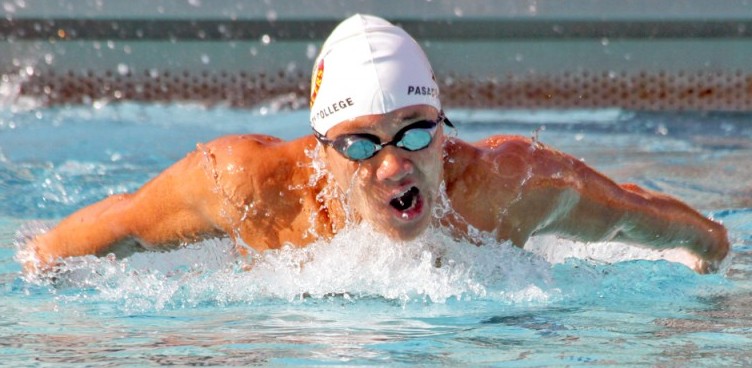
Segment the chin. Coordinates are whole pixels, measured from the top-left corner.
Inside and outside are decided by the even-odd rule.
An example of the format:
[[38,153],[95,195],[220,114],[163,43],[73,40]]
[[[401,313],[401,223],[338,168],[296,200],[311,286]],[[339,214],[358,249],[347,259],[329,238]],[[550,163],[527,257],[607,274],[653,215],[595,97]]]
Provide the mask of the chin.
[[431,222],[430,212],[426,211],[421,217],[408,222],[398,221],[390,221],[381,226],[383,232],[389,235],[390,238],[400,241],[410,241],[422,235],[428,228]]
[[422,224],[418,226],[413,227],[404,232],[400,233],[397,238],[402,241],[409,241],[413,240],[417,238],[424,233],[427,229],[429,224],[428,223]]

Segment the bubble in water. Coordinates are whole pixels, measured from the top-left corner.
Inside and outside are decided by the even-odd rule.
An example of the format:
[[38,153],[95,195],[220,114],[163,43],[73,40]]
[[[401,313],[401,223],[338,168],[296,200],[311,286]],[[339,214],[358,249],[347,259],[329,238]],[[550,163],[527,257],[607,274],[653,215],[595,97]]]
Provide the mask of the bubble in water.
[[122,76],[124,76],[128,74],[130,69],[129,69],[128,65],[124,64],[125,63],[121,63],[117,65],[117,72]]
[[318,48],[315,44],[309,43],[306,48],[306,57],[310,60],[312,60],[317,56],[318,52]]
[[272,9],[272,10],[267,11],[266,16],[267,21],[272,22],[276,21],[278,19],[278,15],[276,11]]
[[668,133],[668,129],[666,125],[662,123],[658,125],[656,129],[656,134],[663,136],[666,136]]
[[100,110],[108,105],[108,101],[104,99],[100,99],[98,100],[97,100],[92,103],[92,107],[96,110]]
[[202,54],[201,57],[201,62],[204,64],[209,64],[210,62],[210,57],[206,54]]

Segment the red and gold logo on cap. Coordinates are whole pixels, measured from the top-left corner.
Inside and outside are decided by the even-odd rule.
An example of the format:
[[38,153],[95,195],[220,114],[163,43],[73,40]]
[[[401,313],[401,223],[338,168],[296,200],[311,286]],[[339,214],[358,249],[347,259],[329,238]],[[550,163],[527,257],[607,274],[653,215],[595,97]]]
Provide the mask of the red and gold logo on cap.
[[311,85],[310,107],[313,106],[319,90],[320,86],[322,82],[324,70],[324,59],[322,58],[319,62],[312,76]]

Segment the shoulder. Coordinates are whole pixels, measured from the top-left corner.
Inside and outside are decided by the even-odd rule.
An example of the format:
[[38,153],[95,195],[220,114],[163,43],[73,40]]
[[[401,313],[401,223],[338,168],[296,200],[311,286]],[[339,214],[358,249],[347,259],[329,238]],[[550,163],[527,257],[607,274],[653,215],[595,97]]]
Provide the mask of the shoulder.
[[448,139],[446,145],[446,150],[449,155],[454,154],[460,156],[469,155],[476,159],[480,156],[497,155],[501,153],[508,153],[523,152],[531,150],[538,143],[527,137],[515,135],[494,135],[475,142],[467,142],[457,138]]
[[315,138],[312,136],[307,136],[290,141],[285,141],[277,137],[267,135],[253,134],[247,134],[245,135],[231,135],[220,137],[209,142],[197,145],[197,150],[200,152],[210,153],[213,157],[231,161],[252,159],[255,161],[272,158],[283,159],[300,159],[300,157],[305,155],[305,150],[315,146]]
[[266,198],[265,195],[272,193],[278,199],[281,190],[307,182],[310,175],[311,159],[309,151],[316,146],[315,137],[308,136],[289,141],[266,135],[233,135],[218,138],[203,144],[198,144],[194,154],[196,165],[202,168],[222,190],[224,194],[237,203],[244,203],[250,198]]
[[220,137],[206,143],[198,145],[216,150],[221,149],[246,150],[262,150],[266,148],[283,144],[289,143],[277,137],[267,135],[255,134],[239,134],[237,135],[229,135]]
[[445,172],[447,184],[452,182],[469,186],[481,187],[485,185],[497,186],[501,183],[533,183],[541,180],[546,181],[556,178],[563,179],[571,176],[575,173],[588,173],[587,167],[581,160],[527,137],[508,135],[496,135],[476,142],[470,143],[457,139],[448,140],[446,145],[445,164]]
[[307,163],[311,161],[309,151],[316,146],[315,137],[309,136],[290,141],[285,141],[275,137],[264,135],[231,135],[218,138],[212,141],[198,145],[194,154],[200,165],[210,172],[218,180],[240,183],[247,185],[261,185],[265,181],[273,178],[277,180],[292,180],[292,176],[304,176]]
[[469,171],[486,171],[490,169],[500,170],[499,162],[503,161],[508,165],[520,166],[526,163],[535,144],[530,138],[513,135],[494,135],[476,142],[467,142],[456,138],[448,139],[445,145],[445,169],[450,176],[452,172],[457,176],[465,175]]

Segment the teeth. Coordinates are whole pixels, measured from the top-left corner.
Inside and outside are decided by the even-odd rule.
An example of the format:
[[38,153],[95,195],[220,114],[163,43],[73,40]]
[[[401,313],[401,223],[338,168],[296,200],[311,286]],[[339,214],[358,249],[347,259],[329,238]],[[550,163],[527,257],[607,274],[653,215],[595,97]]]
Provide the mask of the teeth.
[[404,197],[412,188],[408,188],[393,198],[397,199],[400,199]]

